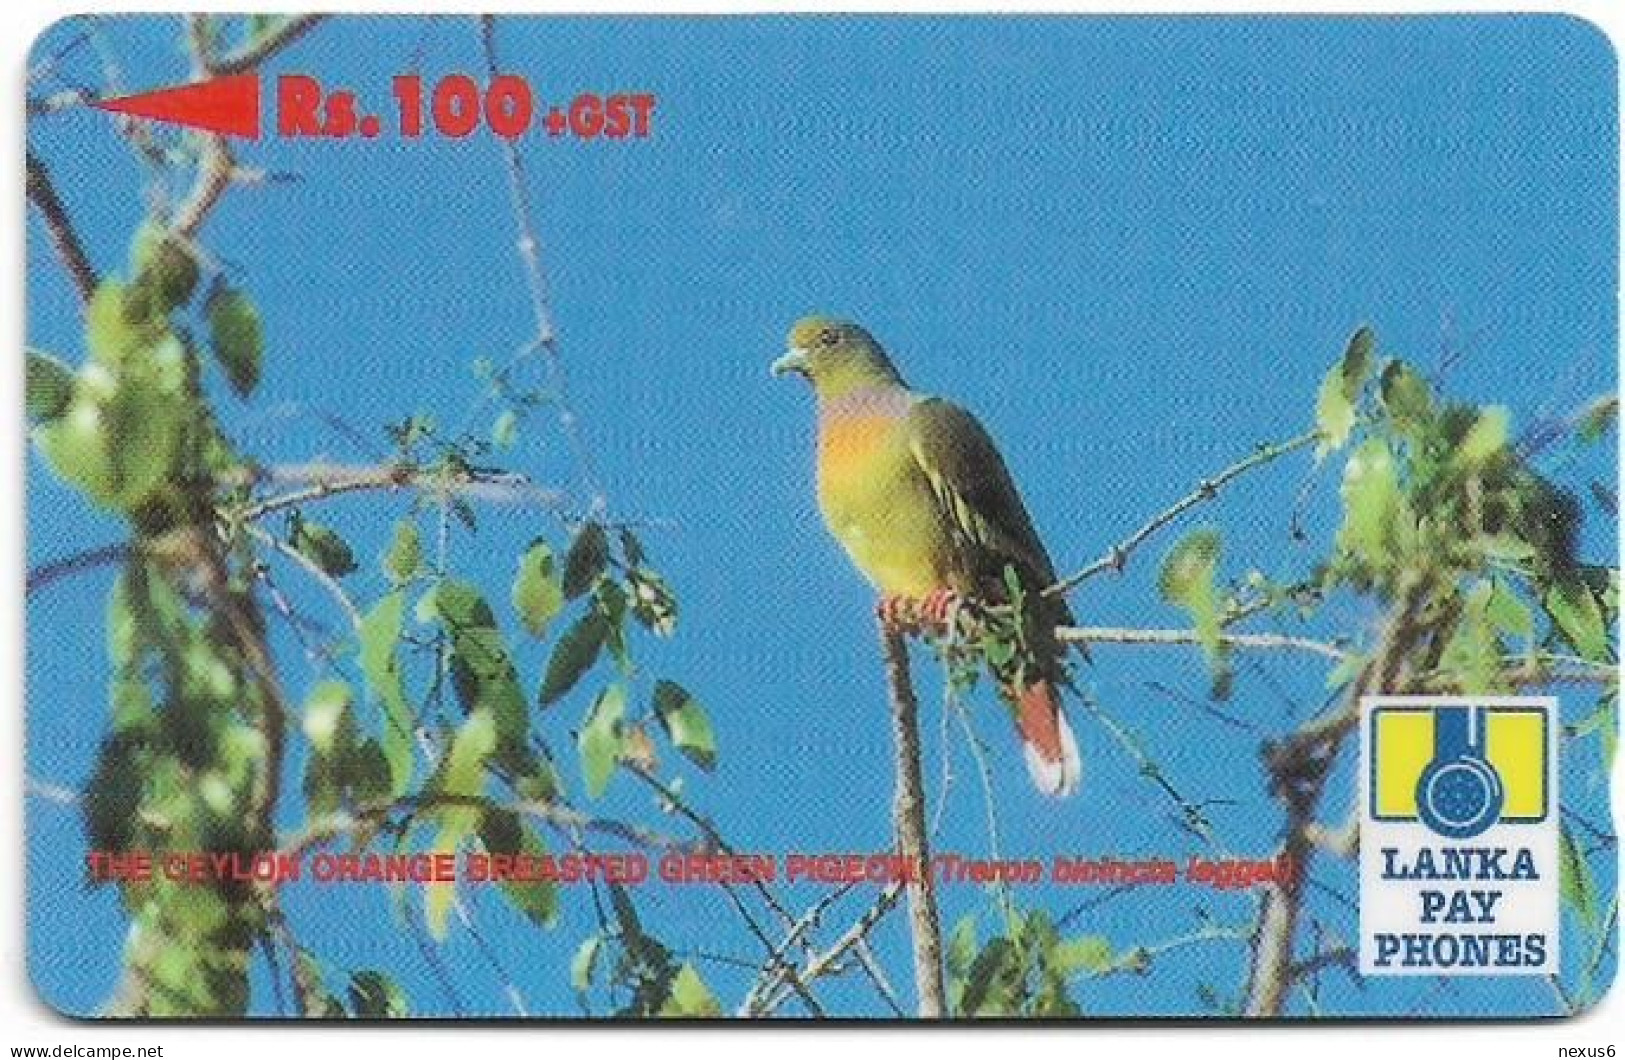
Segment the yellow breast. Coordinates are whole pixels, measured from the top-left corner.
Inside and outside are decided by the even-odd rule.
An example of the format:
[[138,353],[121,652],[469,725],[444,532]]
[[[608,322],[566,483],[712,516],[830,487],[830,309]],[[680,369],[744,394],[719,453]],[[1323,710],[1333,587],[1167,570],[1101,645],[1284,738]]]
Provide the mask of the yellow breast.
[[847,415],[821,424],[818,466],[818,492],[821,511],[829,529],[867,579],[883,594],[920,597],[949,584],[947,568],[949,551],[944,527],[940,524],[929,484],[914,462],[901,421],[894,415]]

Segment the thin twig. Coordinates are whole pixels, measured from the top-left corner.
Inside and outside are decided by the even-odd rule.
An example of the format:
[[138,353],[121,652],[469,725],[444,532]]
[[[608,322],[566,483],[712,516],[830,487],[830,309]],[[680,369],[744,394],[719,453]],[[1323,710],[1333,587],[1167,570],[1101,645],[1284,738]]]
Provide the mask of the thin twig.
[[[865,940],[874,929],[899,903],[904,889],[903,884],[893,882],[884,888],[874,904],[827,948],[810,959],[799,971],[800,982],[809,985],[838,968],[846,955]],[[762,1007],[762,1014],[770,1014],[778,1008],[790,994],[787,988]]]
[[796,974],[796,968],[785,959],[791,950],[803,944],[804,940],[817,926],[827,909],[852,889],[855,884],[845,884],[825,894],[800,918],[795,921],[786,937],[771,953],[767,964],[739,1007],[738,1015],[752,1017],[760,1015],[764,999],[791,975]]
[[854,943],[851,951],[859,964],[874,983],[882,999],[896,1018],[906,1018],[906,1012],[899,1001],[893,988],[874,954],[867,937],[860,937]]
[[516,1017],[526,1019],[530,1014],[522,992],[511,974],[503,963],[497,951],[486,938],[483,931],[476,922],[471,911],[460,897],[454,896],[454,908],[460,921],[469,934],[486,964],[503,988]]
[[278,552],[299,566],[314,580],[323,587],[341,608],[353,629],[359,631],[363,625],[363,616],[348,592],[334,577],[297,549],[257,526],[247,526],[246,532],[260,542]]
[[[993,773],[988,759],[986,746],[975,729],[968,709],[961,703],[956,703],[957,718],[965,736],[968,750],[975,764],[983,796],[986,831],[990,858],[996,862],[1002,861],[1002,847],[993,782]],[[994,884],[1001,909],[1008,923],[1012,918],[1013,908],[1008,882],[1000,878]]]
[[1213,476],[1202,481],[1191,492],[1151,518],[1096,560],[1044,590],[1044,596],[1063,596],[1087,579],[1108,571],[1119,572],[1123,570],[1132,554],[1151,537],[1192,508],[1216,498],[1221,489],[1239,476],[1319,441],[1320,432],[1312,431],[1283,442],[1260,446],[1253,454],[1228,466]]
[[[501,144],[508,180],[514,221],[518,231],[517,250],[523,264],[536,330],[534,335],[521,349],[523,354],[533,350],[542,353],[546,366],[551,399],[557,409],[561,431],[571,449],[579,473],[588,491],[591,512],[596,515],[603,511],[607,505],[593,456],[581,429],[579,419],[569,401],[567,372],[558,348],[547,279],[541,260],[541,248],[521,155],[513,138],[502,138]],[[495,19],[489,15],[480,17],[480,38],[488,75],[494,79],[500,72],[495,43]]]

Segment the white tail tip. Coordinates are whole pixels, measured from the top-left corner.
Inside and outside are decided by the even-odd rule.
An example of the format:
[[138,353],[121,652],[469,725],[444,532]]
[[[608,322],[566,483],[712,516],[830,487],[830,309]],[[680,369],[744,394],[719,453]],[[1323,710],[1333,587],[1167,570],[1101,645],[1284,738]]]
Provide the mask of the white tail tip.
[[1030,776],[1038,790],[1049,797],[1064,798],[1075,794],[1081,784],[1082,764],[1076,739],[1064,713],[1057,715],[1062,754],[1058,760],[1045,760],[1031,742],[1023,741],[1023,752]]

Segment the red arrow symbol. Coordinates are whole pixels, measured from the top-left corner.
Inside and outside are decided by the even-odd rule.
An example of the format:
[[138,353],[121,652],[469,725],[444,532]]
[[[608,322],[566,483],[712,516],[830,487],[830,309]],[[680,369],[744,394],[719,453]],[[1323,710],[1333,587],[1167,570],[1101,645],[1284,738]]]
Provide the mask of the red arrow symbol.
[[98,109],[182,125],[230,136],[259,139],[260,133],[259,78],[251,73],[217,78],[94,103]]

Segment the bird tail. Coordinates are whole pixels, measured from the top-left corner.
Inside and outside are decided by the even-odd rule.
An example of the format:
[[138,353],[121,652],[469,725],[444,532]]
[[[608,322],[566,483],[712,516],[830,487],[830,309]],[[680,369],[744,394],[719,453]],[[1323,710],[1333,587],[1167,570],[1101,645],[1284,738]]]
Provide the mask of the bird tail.
[[1016,722],[1029,772],[1037,788],[1047,796],[1066,797],[1076,792],[1081,779],[1082,765],[1076,739],[1062,710],[1059,694],[1054,682],[1039,680],[1023,688],[1009,690],[1009,697],[1016,708]]

